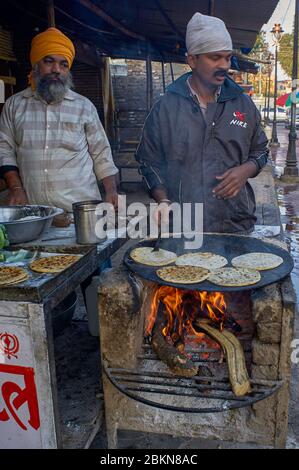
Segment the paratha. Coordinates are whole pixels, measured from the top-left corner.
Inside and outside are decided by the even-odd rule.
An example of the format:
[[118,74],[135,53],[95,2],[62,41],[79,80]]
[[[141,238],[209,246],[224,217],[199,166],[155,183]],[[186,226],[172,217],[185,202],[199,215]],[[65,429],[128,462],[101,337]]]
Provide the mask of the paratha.
[[139,263],[152,266],[160,266],[167,265],[174,262],[178,256],[173,252],[162,249],[156,250],[158,251],[153,251],[153,247],[139,247],[131,250],[130,256],[133,260]]
[[212,270],[220,268],[228,264],[228,262],[226,258],[222,256],[215,254],[211,252],[195,252],[191,253],[187,253],[182,255],[178,257],[175,263],[178,266],[182,266],[186,265],[193,266],[197,266]]
[[255,270],[244,268],[224,267],[213,271],[208,277],[208,281],[218,285],[225,286],[244,286],[248,285],[255,284],[260,281],[261,277],[260,272]]
[[24,281],[28,279],[28,275],[26,271],[22,268],[15,266],[3,266],[1,267],[0,268],[0,285],[9,285],[19,283]]
[[196,266],[168,266],[157,270],[156,272],[157,276],[167,282],[187,284],[192,284],[201,282],[208,278],[210,271],[204,268]]
[[262,252],[253,252],[238,256],[232,259],[231,263],[235,267],[240,267],[258,270],[264,270],[273,269],[277,267],[283,263],[283,258],[274,254]]
[[30,268],[34,271],[41,273],[57,273],[62,271],[67,268],[79,259],[81,257],[77,255],[60,255],[56,256],[43,257],[38,259],[34,261],[30,264]]

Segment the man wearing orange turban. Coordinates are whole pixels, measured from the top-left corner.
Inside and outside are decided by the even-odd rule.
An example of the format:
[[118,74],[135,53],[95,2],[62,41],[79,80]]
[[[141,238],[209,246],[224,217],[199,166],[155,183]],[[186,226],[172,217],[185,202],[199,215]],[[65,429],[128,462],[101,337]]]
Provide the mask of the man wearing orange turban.
[[[32,41],[30,54],[30,58],[31,66],[33,67],[45,57],[49,55],[61,55],[66,59],[68,63],[68,67],[71,68],[75,55],[75,50],[74,45],[71,40],[60,31],[53,26],[45,31],[35,36]],[[30,74],[29,80],[32,87],[34,87],[34,82],[32,78],[32,74]]]
[[118,198],[116,187],[115,176],[118,171],[113,162],[109,143],[95,107],[87,98],[72,91],[72,77],[70,71],[75,55],[75,49],[72,41],[56,28],[50,28],[33,38],[30,56],[32,68],[29,78],[30,87],[8,99],[4,106],[0,119],[0,177],[4,178],[9,189],[8,204],[42,204],[60,207],[68,212],[72,211],[72,204],[77,201],[101,199],[98,183],[101,179],[104,186],[106,195],[105,199],[116,207]]

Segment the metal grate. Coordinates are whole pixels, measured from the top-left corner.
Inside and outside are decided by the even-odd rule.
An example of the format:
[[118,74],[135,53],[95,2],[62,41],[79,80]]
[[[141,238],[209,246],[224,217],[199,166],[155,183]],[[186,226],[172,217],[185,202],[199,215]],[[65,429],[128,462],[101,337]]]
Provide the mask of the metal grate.
[[[251,393],[238,398],[233,392],[228,377],[220,378],[200,375],[189,378],[178,376],[165,371],[153,371],[153,361],[161,362],[152,351],[149,345],[144,345],[145,354],[138,358],[142,363],[140,369],[134,370],[109,367],[107,363],[103,361],[103,369],[111,383],[121,392],[127,396],[144,404],[171,411],[193,413],[215,413],[249,406],[274,394],[282,385],[284,381],[250,380],[252,389]],[[192,355],[192,360],[199,365],[218,365],[224,367],[216,357],[220,351],[216,349],[207,348],[194,351],[190,350],[185,352]],[[199,357],[204,353],[209,353],[211,357],[203,359]],[[192,407],[188,403],[188,399],[192,399]],[[181,396],[185,400],[179,400]],[[176,404],[180,401],[180,407]],[[196,403],[194,407],[194,398]]]

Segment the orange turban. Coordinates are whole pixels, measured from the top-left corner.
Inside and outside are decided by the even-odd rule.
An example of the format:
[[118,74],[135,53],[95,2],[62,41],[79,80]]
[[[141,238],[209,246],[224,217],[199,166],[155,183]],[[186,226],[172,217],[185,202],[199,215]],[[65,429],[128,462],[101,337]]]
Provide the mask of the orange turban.
[[[53,27],[51,27],[45,31],[35,36],[32,41],[31,46],[30,56],[30,60],[32,67],[42,59],[46,56],[51,55],[60,55],[64,57],[67,61],[70,68],[72,64],[75,56],[75,50],[74,45],[70,39],[59,30]],[[29,76],[29,82],[34,90],[34,83],[31,72]]]

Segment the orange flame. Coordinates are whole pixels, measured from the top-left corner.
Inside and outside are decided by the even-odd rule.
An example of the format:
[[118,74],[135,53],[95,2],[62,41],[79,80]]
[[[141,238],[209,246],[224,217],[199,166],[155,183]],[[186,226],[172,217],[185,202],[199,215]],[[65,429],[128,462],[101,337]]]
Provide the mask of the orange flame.
[[[160,302],[164,305],[167,321],[165,326],[162,331],[164,336],[172,338],[173,342],[184,341],[185,335],[193,335],[198,343],[207,337],[203,333],[199,333],[193,326],[194,320],[202,318],[210,318],[215,325],[215,322],[222,331],[225,318],[226,305],[223,294],[219,292],[209,292],[189,291],[168,286],[159,286],[156,291],[151,305],[151,309],[146,322],[145,335],[150,336],[155,323]],[[211,344],[211,340],[206,342]]]

